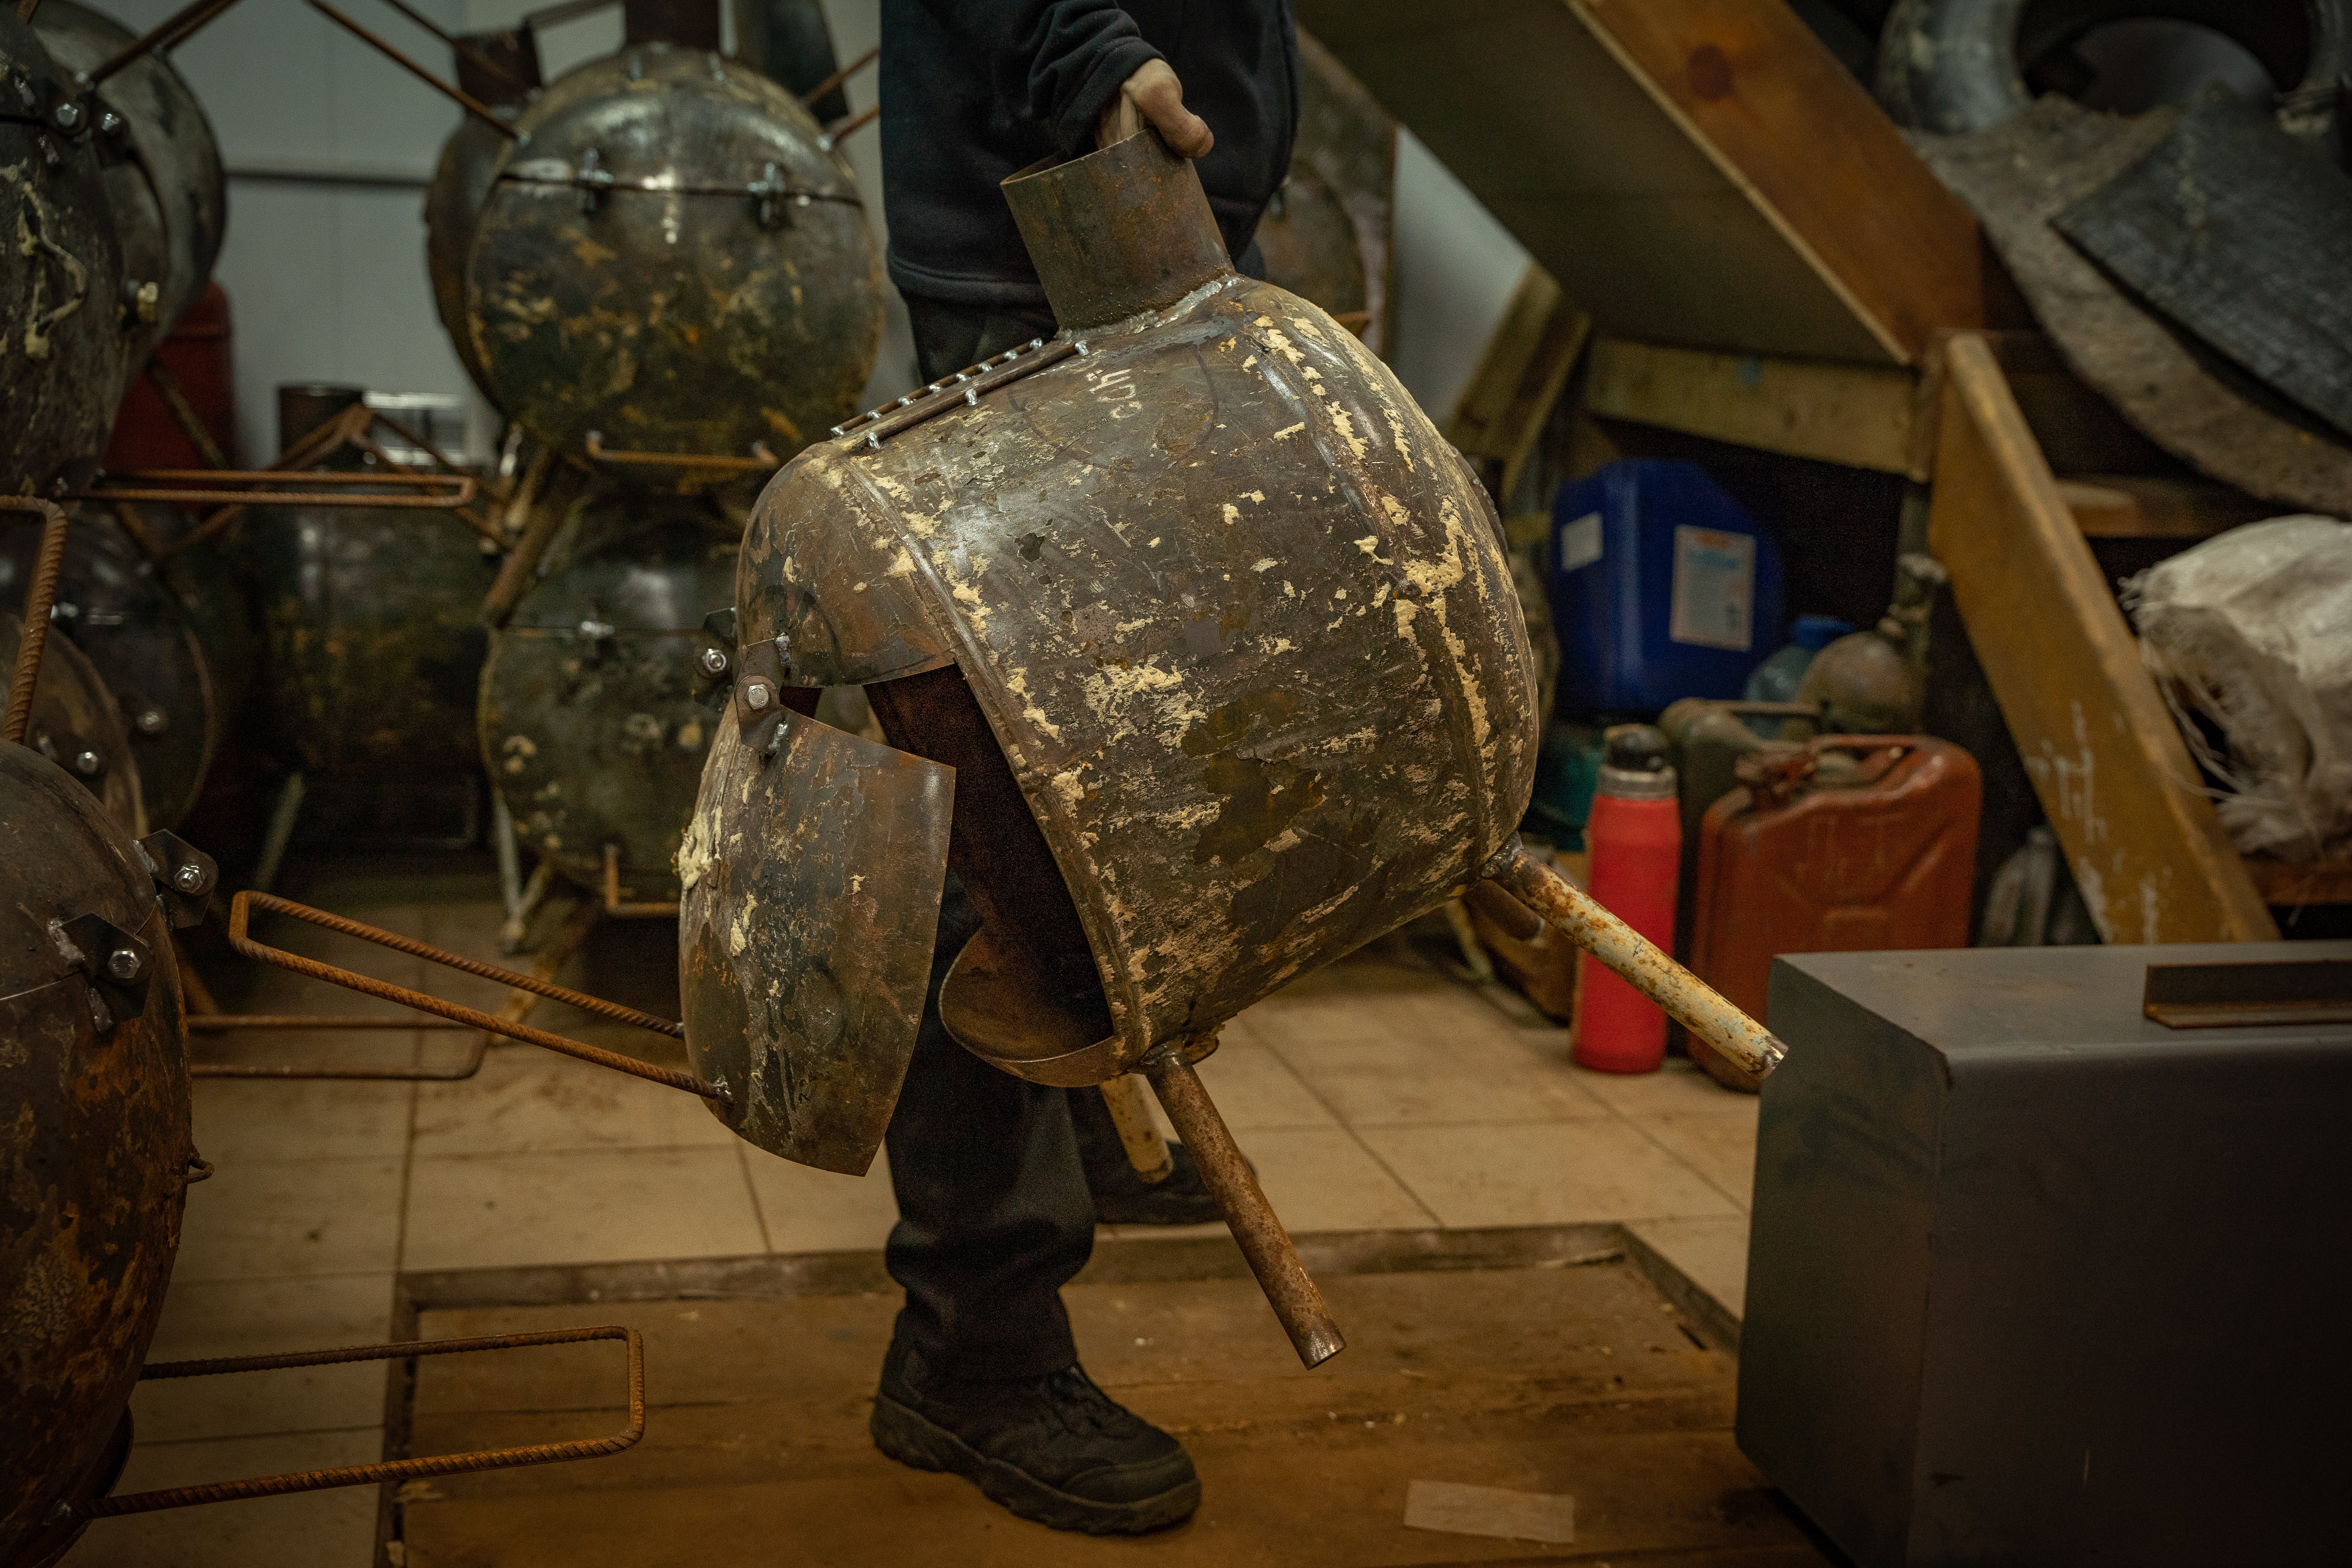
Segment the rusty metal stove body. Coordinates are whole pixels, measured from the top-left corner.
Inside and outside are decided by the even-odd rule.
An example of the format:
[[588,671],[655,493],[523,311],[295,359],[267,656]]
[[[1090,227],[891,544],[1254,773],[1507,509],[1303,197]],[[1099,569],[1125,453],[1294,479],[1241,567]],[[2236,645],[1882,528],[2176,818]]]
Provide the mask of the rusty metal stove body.
[[[1222,1023],[1278,985],[1445,900],[1507,845],[1529,793],[1536,742],[1530,658],[1492,508],[1470,473],[1387,369],[1315,306],[1233,273],[1193,171],[1149,134],[1005,185],[1065,331],[912,396],[809,450],[770,486],[754,515],[738,575],[739,668],[684,853],[681,952],[689,1045],[702,1071],[739,1086],[734,1112],[796,1159],[863,1171],[878,1144],[914,1040],[943,868],[950,860],[985,920],[946,982],[940,1012],[957,1039],[994,1065],[1044,1084],[1085,1085],[1206,1052]],[[839,735],[802,714],[814,687],[863,684],[891,747]]]
[[[1313,1365],[1339,1349],[1339,1332],[1188,1062],[1212,1048],[1220,1025],[1270,991],[1474,885],[1527,922],[1548,918],[1712,1039],[1768,1070],[1778,1044],[1517,847],[1537,745],[1532,663],[1495,514],[1471,472],[1387,370],[1321,310],[1233,273],[1195,173],[1149,133],[1004,185],[1063,331],[838,428],[772,480],[755,510],[739,566],[730,700],[681,856],[681,989],[694,1064],[732,1092],[713,1109],[759,1145],[824,1168],[862,1173],[877,1149],[914,1046],[943,873],[951,863],[984,921],[947,976],[939,1006],[950,1033],[984,1060],[1036,1082],[1077,1087],[1142,1070],[1186,1142],[1303,1360]],[[818,688],[862,684],[890,744],[845,736],[811,718]]]

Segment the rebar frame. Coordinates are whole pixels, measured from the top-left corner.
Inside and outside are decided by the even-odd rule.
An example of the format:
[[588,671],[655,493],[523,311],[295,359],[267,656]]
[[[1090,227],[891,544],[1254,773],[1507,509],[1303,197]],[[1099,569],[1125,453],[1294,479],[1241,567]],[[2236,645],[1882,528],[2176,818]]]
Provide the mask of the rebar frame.
[[681,1039],[684,1026],[557,985],[538,976],[509,971],[269,894],[247,889],[233,899],[228,929],[233,947],[248,958],[428,1013],[722,1103],[732,1100],[728,1087],[686,1071],[659,1066],[264,944],[248,936],[249,917],[254,908],[288,915],[313,925],[578,1007],[596,1016]]
[[34,696],[40,673],[52,606],[63,563],[68,522],[64,510],[49,501],[34,498],[0,496],[0,510],[38,513],[46,523],[24,610],[24,622],[5,714],[0,716],[0,740],[11,744],[22,744],[30,722]]
[[642,1338],[637,1331],[625,1326],[606,1326],[438,1341],[419,1341],[292,1353],[156,1363],[142,1369],[140,1381],[226,1374],[614,1340],[625,1342],[628,1352],[627,1426],[622,1432],[601,1437],[395,1460],[182,1487],[98,1499],[68,1510],[63,1521],[100,1519],[231,1500],[535,1466],[608,1456],[632,1447],[643,1436],[646,1421]]

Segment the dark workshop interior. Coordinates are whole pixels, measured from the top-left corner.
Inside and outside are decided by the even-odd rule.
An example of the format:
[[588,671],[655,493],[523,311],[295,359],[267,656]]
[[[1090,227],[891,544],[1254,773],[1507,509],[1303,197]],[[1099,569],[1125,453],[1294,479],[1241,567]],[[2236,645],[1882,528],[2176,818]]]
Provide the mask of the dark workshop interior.
[[2352,1380],[2327,1334],[2352,1288],[2352,0],[0,0],[0,1568],[713,1568],[1197,1564],[1203,1568],[2035,1568],[2341,1564]]

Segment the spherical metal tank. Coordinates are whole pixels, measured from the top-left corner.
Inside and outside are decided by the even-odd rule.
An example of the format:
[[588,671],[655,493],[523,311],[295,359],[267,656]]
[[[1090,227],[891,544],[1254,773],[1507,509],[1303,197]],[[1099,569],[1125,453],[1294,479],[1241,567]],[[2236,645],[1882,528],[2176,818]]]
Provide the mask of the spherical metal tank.
[[[475,224],[511,140],[470,114],[464,116],[442,149],[425,202],[427,270],[437,313],[463,367],[487,400],[492,398],[466,321],[465,275]],[[538,89],[538,56],[528,32],[501,31],[464,36],[459,41],[495,69],[486,69],[461,51],[457,58],[458,86],[509,122]]]
[[[221,734],[222,723],[208,659],[195,626],[166,580],[114,519],[99,508],[79,508],[57,592],[53,627],[86,657],[113,698],[128,734],[151,828],[176,827],[193,805]],[[21,595],[31,574],[39,542],[39,530],[24,525],[9,531],[0,547],[0,602]]]
[[[25,744],[79,781],[112,821],[136,837],[148,832],[141,776],[120,709],[100,672],[68,638],[58,634],[53,618],[51,635],[45,639],[41,670]],[[22,631],[22,621],[12,612],[0,609],[0,695],[8,689]],[[0,587],[0,595],[21,596],[23,578],[13,574],[12,592]],[[0,555],[0,569],[6,569],[7,557]]]
[[79,480],[94,469],[122,392],[127,346],[115,303],[124,268],[102,172],[80,105],[69,99],[70,79],[10,6],[0,8],[0,93],[26,118],[0,120],[0,489],[45,493],[61,471]]
[[487,640],[478,615],[498,562],[483,553],[478,535],[444,511],[347,508],[258,508],[245,523],[244,549],[266,636],[267,699],[271,737],[291,749],[293,764],[313,773],[352,774],[390,768],[409,773],[470,773],[475,765],[471,717]]
[[697,701],[697,660],[716,644],[701,627],[705,615],[730,603],[743,520],[704,497],[651,498],[607,489],[581,502],[544,579],[493,638],[481,685],[479,731],[483,762],[505,800],[520,841],[583,887],[601,889],[604,847],[617,847],[622,898],[630,901],[673,900],[679,895],[674,862],[698,787],[715,714]]
[[477,220],[509,142],[477,119],[466,116],[444,145],[425,203],[426,263],[436,310],[462,366],[486,399],[496,402],[468,327],[465,301],[465,273]]
[[743,456],[758,442],[782,458],[853,412],[879,344],[883,289],[876,245],[846,160],[823,146],[817,123],[789,93],[754,70],[709,52],[649,43],[582,67],[552,85],[517,121],[530,140],[511,148],[477,223],[467,274],[467,308],[474,351],[493,400],[544,442],[578,452],[593,432],[605,448],[670,454]]
[[71,1534],[42,1529],[58,1500],[81,1500],[110,1485],[110,1450],[154,1329],[179,1237],[192,1151],[183,1005],[167,920],[139,847],[73,778],[30,749],[0,742],[0,863],[7,867],[8,897],[0,900],[0,1124],[8,1127],[10,1179],[0,1183],[0,1562],[46,1561]]
[[[226,214],[226,179],[216,138],[194,92],[160,49],[151,51],[102,83],[95,91],[100,110],[95,135],[115,225],[123,248],[124,290],[131,368],[139,367],[195,299],[211,275],[224,236]],[[68,74],[89,72],[137,37],[106,15],[68,0],[42,0],[33,23],[55,62]]]

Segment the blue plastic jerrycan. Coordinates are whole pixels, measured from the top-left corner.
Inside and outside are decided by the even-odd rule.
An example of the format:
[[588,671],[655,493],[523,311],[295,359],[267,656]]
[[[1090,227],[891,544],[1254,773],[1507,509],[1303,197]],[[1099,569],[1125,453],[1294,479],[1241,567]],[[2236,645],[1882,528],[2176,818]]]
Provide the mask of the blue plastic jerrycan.
[[1558,710],[1561,714],[1652,715],[1682,698],[1738,699],[1750,671],[1784,641],[1782,571],[1775,542],[1703,468],[1690,463],[1627,458],[1611,463],[1586,479],[1562,489],[1553,509],[1552,613],[1563,656]]

